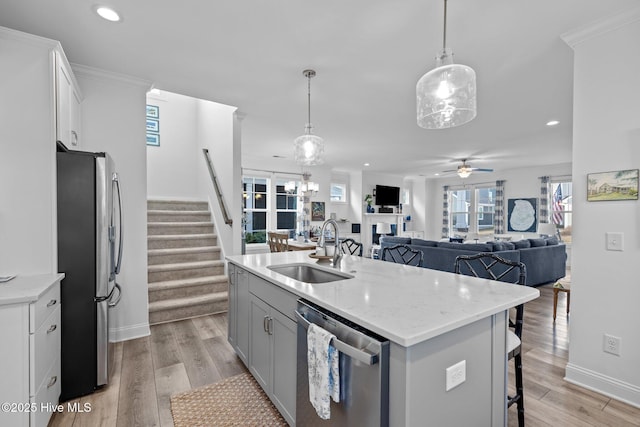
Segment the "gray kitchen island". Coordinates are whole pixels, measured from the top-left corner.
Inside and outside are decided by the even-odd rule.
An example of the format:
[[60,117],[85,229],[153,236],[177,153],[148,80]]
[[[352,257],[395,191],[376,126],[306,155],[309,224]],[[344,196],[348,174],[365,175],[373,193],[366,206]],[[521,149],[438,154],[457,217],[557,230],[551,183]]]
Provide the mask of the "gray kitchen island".
[[[388,340],[388,411],[382,425],[401,426],[449,425],[506,426],[506,375],[507,369],[506,346],[507,317],[509,308],[537,298],[538,289],[422,268],[411,267],[354,256],[343,256],[337,269],[309,257],[310,252],[285,252],[228,257],[230,281],[229,342],[290,425],[296,424],[296,334],[298,319],[296,312],[299,298]],[[309,273],[320,273],[319,283],[308,283],[315,280]],[[450,372],[449,384],[446,377],[448,367]]]

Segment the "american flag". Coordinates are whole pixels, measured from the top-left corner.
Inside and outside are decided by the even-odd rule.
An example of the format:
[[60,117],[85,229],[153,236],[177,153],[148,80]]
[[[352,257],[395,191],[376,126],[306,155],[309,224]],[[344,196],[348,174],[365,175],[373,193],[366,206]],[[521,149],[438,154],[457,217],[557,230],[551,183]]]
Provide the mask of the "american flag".
[[553,223],[559,225],[563,224],[563,217],[562,213],[563,209],[561,202],[562,202],[562,195],[561,184],[558,184],[553,197]]

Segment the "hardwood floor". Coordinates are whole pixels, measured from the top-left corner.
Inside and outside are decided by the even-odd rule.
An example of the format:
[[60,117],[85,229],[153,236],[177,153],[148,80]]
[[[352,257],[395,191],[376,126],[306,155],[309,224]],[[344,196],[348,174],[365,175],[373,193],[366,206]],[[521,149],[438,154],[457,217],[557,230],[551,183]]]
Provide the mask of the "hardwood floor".
[[[188,320],[152,326],[151,336],[116,344],[111,382],[107,387],[93,394],[76,400],[80,405],[89,404],[92,411],[56,413],[49,426],[126,426],[173,426],[169,400],[171,395],[233,376],[246,370],[226,341],[226,313]],[[597,393],[570,384],[563,380],[568,351],[568,334],[569,322],[566,316],[566,298],[561,294],[558,305],[558,316],[554,325],[552,321],[552,309],[553,293],[550,284],[538,288],[541,292],[541,297],[525,306],[525,328],[523,334],[523,357],[525,389],[525,411],[526,423],[529,427],[546,426],[640,426],[640,409],[619,402]],[[517,426],[516,406],[509,410],[509,426]]]

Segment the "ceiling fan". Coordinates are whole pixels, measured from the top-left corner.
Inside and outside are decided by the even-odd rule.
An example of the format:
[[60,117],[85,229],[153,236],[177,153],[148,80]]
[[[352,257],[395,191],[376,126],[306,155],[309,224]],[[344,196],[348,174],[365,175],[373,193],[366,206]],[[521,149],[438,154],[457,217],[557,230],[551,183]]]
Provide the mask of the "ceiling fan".
[[467,164],[467,159],[462,159],[462,164],[458,166],[456,170],[452,170],[444,171],[444,173],[456,172],[460,178],[466,178],[470,176],[472,172],[492,172],[495,170],[488,168],[474,168]]

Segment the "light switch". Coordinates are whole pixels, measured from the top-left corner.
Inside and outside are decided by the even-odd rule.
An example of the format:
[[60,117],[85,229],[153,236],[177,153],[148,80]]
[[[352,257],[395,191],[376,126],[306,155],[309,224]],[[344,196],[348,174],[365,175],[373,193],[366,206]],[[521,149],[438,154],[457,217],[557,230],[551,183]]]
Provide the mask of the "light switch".
[[606,249],[610,251],[623,251],[624,247],[623,232],[606,232]]

